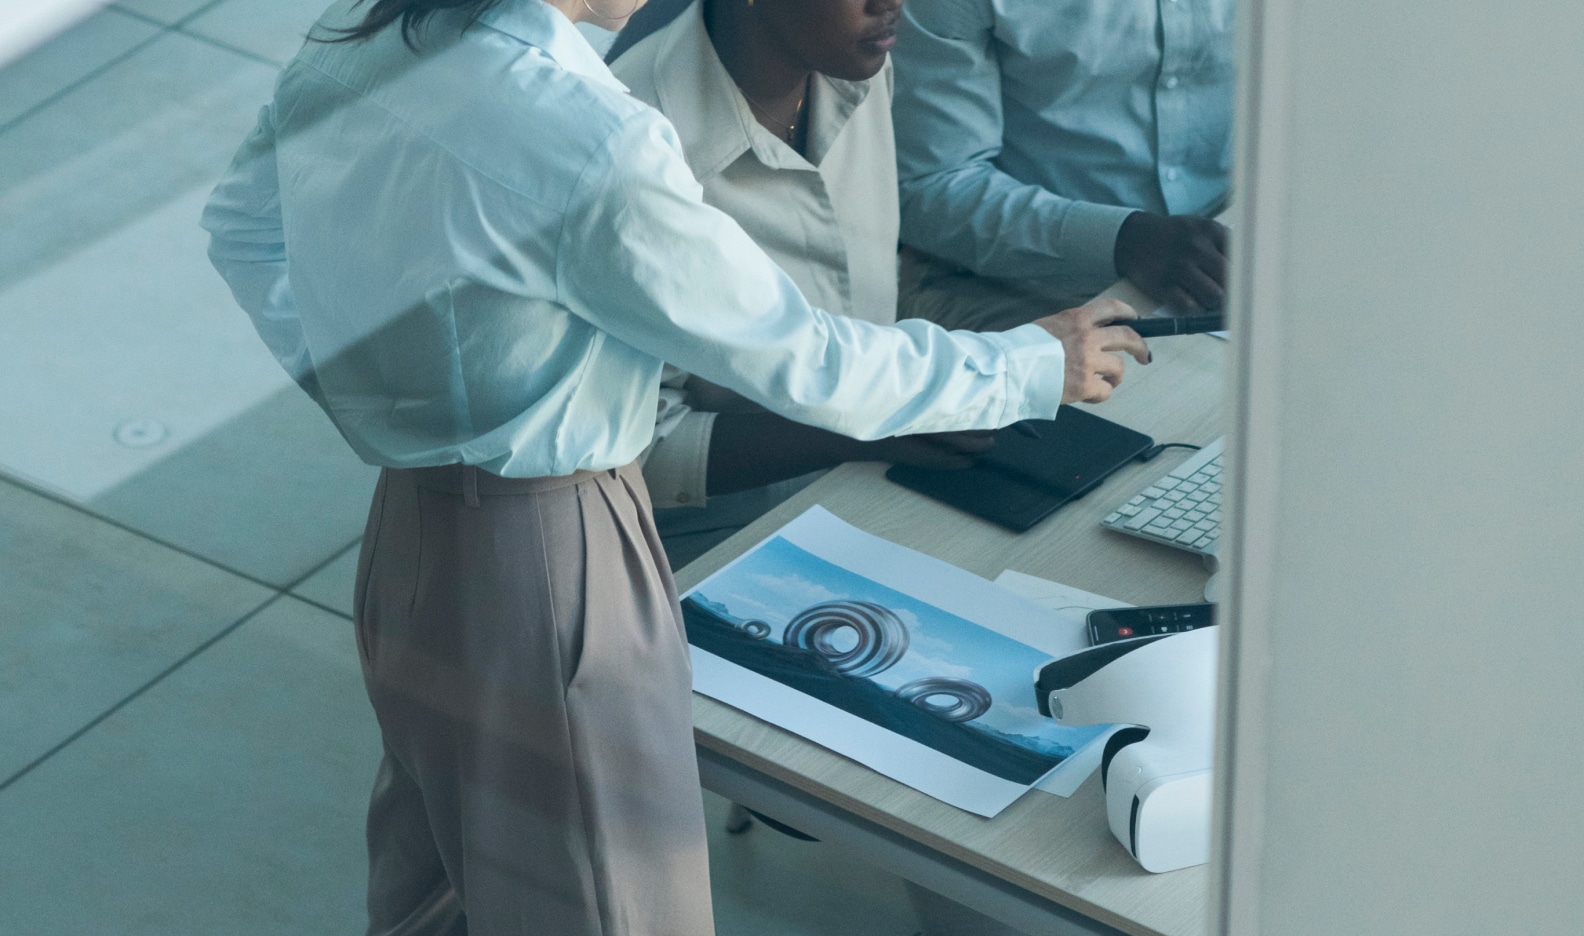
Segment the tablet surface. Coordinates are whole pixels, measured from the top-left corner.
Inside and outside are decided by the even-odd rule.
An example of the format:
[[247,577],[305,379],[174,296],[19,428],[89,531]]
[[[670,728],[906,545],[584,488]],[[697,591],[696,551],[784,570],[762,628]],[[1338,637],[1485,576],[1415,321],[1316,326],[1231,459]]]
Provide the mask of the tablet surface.
[[896,465],[887,472],[887,479],[1020,533],[1030,528],[1065,503],[1086,494],[1117,469],[1153,446],[1151,437],[1079,409],[1063,405],[1054,420],[1029,420],[1024,423],[1038,433],[1038,438],[1027,436],[1011,425],[996,432],[996,446],[974,466],[960,471]]

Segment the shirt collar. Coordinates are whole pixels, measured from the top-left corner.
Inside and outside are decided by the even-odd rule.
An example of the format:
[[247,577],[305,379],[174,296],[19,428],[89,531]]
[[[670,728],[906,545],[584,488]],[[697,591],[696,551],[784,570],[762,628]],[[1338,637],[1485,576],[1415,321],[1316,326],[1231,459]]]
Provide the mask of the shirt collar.
[[567,71],[625,93],[628,88],[616,79],[600,56],[567,17],[559,10],[542,0],[504,0],[480,15],[477,22],[542,50]]
[[[788,147],[774,144],[769,134],[760,128],[749,105],[715,51],[704,24],[702,3],[694,2],[655,40],[661,43],[655,58],[655,92],[660,107],[677,131],[688,165],[699,180],[717,174],[750,149],[761,162],[773,168],[810,169],[811,165]],[[812,136],[810,150],[815,162],[828,150],[853,111],[868,93],[868,82],[847,82],[816,74],[809,104]]]

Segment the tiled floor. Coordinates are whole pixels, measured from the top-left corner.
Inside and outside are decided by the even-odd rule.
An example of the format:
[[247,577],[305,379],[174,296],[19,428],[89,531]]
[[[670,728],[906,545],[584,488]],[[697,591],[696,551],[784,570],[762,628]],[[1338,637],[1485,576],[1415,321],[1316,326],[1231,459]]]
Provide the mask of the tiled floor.
[[[201,204],[324,0],[122,0],[0,74],[0,458],[0,932],[8,936],[355,933],[361,930],[362,812],[378,754],[376,728],[362,689],[349,621],[358,543],[373,476],[271,360],[207,263],[196,219]],[[828,845],[796,842],[759,827],[738,838],[723,835],[725,802],[706,794],[719,931],[723,936],[908,935],[916,928],[898,879],[853,861]]]

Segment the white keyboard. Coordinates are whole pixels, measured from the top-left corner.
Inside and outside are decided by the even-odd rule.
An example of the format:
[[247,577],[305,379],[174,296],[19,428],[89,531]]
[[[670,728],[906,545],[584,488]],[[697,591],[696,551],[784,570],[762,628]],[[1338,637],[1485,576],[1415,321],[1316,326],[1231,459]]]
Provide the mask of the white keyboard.
[[1224,436],[1207,445],[1171,472],[1113,511],[1102,521],[1102,525],[1118,531],[1202,554],[1213,555],[1221,530],[1221,483]]

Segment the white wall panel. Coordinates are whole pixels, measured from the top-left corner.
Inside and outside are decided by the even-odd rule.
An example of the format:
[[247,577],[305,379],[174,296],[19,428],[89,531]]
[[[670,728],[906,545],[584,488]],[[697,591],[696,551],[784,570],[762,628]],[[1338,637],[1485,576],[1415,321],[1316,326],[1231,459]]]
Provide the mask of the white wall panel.
[[1217,862],[1226,890],[1217,931],[1246,936],[1584,934],[1584,428],[1584,368],[1575,355],[1584,311],[1584,2],[1563,0],[1493,3],[1392,0],[1248,0],[1237,294],[1236,511],[1222,811],[1227,823]]

